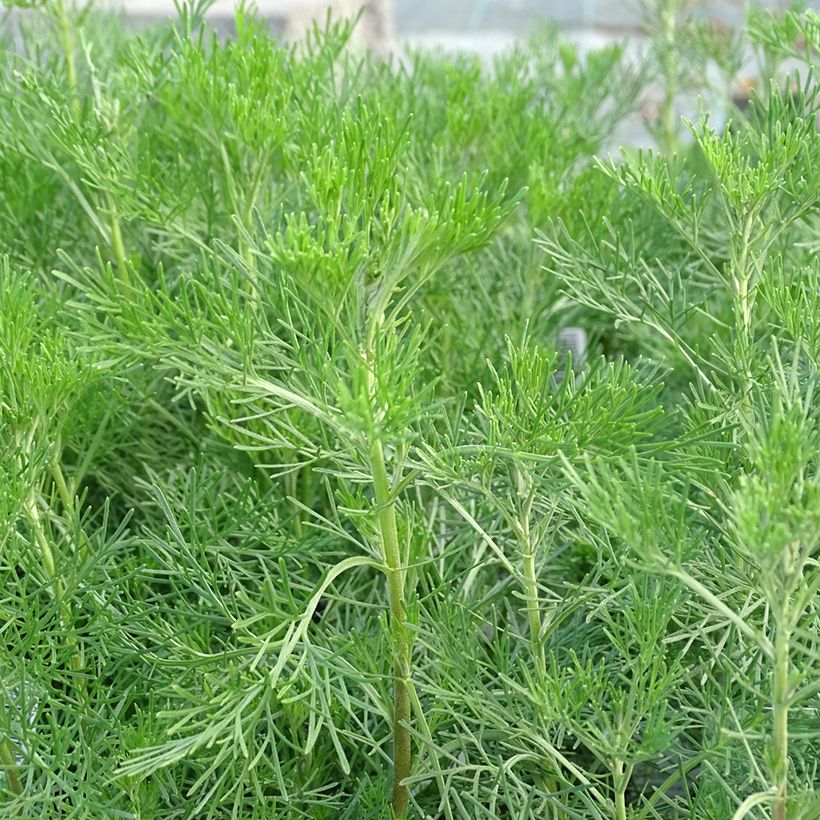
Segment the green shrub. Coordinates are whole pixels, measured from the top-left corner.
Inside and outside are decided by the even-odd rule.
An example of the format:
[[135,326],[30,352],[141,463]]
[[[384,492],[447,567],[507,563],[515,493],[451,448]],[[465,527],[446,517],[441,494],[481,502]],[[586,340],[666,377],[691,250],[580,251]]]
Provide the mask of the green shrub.
[[[666,111],[658,140],[670,154],[625,151],[618,161],[602,159],[622,118],[635,108],[646,78],[615,47],[583,57],[548,31],[486,66],[476,59],[417,53],[383,63],[349,50],[350,24],[330,22],[293,47],[277,43],[247,8],[237,10],[235,36],[220,42],[202,21],[202,7],[181,8],[177,23],[134,34],[108,16],[50,0],[18,18],[22,48],[10,37],[0,58],[0,563],[4,633],[0,735],[4,816],[90,817],[475,818],[811,818],[817,815],[820,404],[814,394],[820,351],[818,91],[810,67],[781,86],[775,77],[721,135],[703,118],[686,144]],[[817,61],[817,14],[792,12],[778,19],[752,14],[749,33],[764,66]],[[688,23],[679,52],[735,70],[725,45]],[[560,332],[579,325],[590,332],[587,355],[567,357]]]

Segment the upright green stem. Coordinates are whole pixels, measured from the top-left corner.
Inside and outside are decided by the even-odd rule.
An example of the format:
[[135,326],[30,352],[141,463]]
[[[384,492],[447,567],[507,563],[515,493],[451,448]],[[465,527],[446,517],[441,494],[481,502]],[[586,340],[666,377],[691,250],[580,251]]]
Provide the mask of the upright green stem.
[[125,285],[129,284],[130,279],[127,267],[127,262],[120,221],[115,209],[113,201],[108,195],[108,205],[111,213],[110,220],[110,243],[120,280]]
[[66,62],[66,76],[72,109],[75,114],[79,114],[79,100],[77,94],[77,75],[73,33],[65,0],[57,0],[54,6],[57,24],[59,28],[61,45]]
[[734,300],[736,352],[739,365],[737,371],[740,382],[740,401],[739,410],[747,424],[752,425],[754,416],[750,393],[753,381],[753,360],[754,338],[752,326],[753,283],[749,257],[755,218],[754,212],[750,212],[743,217],[738,246],[732,247],[732,274],[734,293]]
[[780,623],[775,640],[772,695],[773,715],[772,743],[773,777],[776,796],[772,808],[772,820],[787,820],[787,790],[789,761],[788,750],[789,682],[789,669],[790,637],[786,623]]
[[[244,236],[240,236],[239,241],[241,255],[248,268],[249,275],[252,277],[254,284],[256,283],[256,265],[250,244]],[[253,189],[249,195],[247,203],[242,215],[242,224],[244,229],[247,234],[251,234],[253,226],[253,208],[255,207],[256,183],[254,183]]]
[[299,476],[298,471],[295,470],[288,473],[284,476],[284,482],[286,491],[288,495],[293,501],[293,527],[294,535],[297,539],[301,539],[304,534],[301,510],[297,502],[298,482]]
[[394,743],[394,772],[392,802],[394,815],[398,818],[404,816],[409,802],[409,789],[401,782],[411,774],[412,754],[409,725],[411,717],[411,695],[409,687],[411,662],[406,630],[405,587],[405,570],[402,563],[394,501],[386,468],[382,442],[377,437],[371,448],[371,464],[373,475],[375,500],[378,510],[378,522],[387,573],[392,637],[393,641],[394,705],[393,739]]
[[17,763],[10,744],[8,740],[4,738],[0,742],[0,761],[5,771],[9,790],[14,794],[20,796],[23,792],[22,782],[19,775]]
[[[531,482],[526,483],[520,471],[516,467],[515,474],[515,483],[519,494],[525,496],[518,513],[518,520],[515,527],[519,539],[523,566],[523,590],[526,607],[533,661],[537,676],[541,679],[546,679],[546,657],[542,637],[543,624],[539,596],[536,562],[537,540],[533,535],[530,525],[533,497]],[[540,779],[540,784],[545,791],[552,793],[561,790],[553,774],[548,774]],[[565,813],[556,808],[552,815],[559,820],[566,817]],[[539,708],[539,719],[544,720],[543,712]]]
[[532,646],[538,666],[539,674],[544,673],[546,669],[546,660],[541,636],[542,626],[534,545],[530,545],[530,547],[523,557],[524,583],[524,591],[527,609],[527,615]]
[[755,219],[754,213],[749,213],[744,216],[739,246],[734,263],[734,282],[737,302],[736,313],[738,322],[742,331],[744,341],[748,342],[751,332],[751,275],[749,271],[749,253]]
[[626,820],[627,816],[626,809],[626,801],[625,794],[629,778],[625,776],[624,766],[624,762],[620,760],[615,760],[613,770],[613,783],[615,794],[615,820]]
[[48,579],[54,583],[58,600],[62,602],[63,594],[62,583],[56,576],[56,566],[53,553],[45,533],[39,511],[37,507],[35,494],[32,488],[25,500],[24,505],[40,554],[42,564]]
[[516,469],[516,482],[519,493],[525,498],[518,515],[517,529],[521,547],[523,566],[523,585],[531,643],[538,674],[543,675],[546,671],[546,660],[541,636],[542,630],[541,608],[539,599],[536,563],[536,543],[530,528],[530,521],[533,497],[531,483],[524,484],[524,480],[520,472]]
[[[73,481],[66,479],[61,466],[59,458],[55,455],[50,460],[49,467],[60,497],[63,506],[64,514],[69,521],[74,522],[78,519]],[[73,545],[77,554],[86,555],[89,549],[88,539],[81,527],[77,526],[72,535]]]
[[74,508],[74,496],[72,488],[70,488],[68,482],[65,478],[59,459],[55,456],[50,461],[49,466],[60,496],[61,501],[66,512],[71,512]]
[[676,31],[677,25],[675,0],[664,0],[661,7],[661,21],[663,36],[663,51],[661,57],[661,62],[664,84],[664,95],[661,108],[660,121],[661,136],[664,151],[671,156],[677,151],[677,121],[675,104],[678,90],[678,65],[676,47]]
[[[35,493],[33,488],[25,499],[24,505],[40,554],[42,565],[46,576],[53,586],[55,598],[58,605],[63,626],[68,630],[72,620],[70,607],[65,597],[65,585],[57,573],[54,555],[49,544],[37,505]],[[74,672],[80,672],[83,665],[82,657],[77,644],[76,636],[69,632],[66,641],[72,651],[71,658],[71,667]],[[77,680],[78,689],[83,690],[84,686],[82,679]]]
[[306,508],[312,508],[313,498],[313,471],[310,463],[306,463],[299,471],[300,496],[301,504]]

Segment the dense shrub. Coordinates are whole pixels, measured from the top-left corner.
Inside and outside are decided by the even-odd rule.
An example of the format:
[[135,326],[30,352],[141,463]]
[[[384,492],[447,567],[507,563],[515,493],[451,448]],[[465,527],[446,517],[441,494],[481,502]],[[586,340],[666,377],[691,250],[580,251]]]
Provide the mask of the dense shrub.
[[[549,32],[484,66],[477,58],[414,54],[382,63],[348,50],[349,24],[329,23],[296,46],[284,47],[245,8],[237,12],[235,37],[218,41],[191,6],[174,25],[134,34],[109,17],[48,2],[16,18],[21,36],[7,38],[0,75],[0,564],[4,640],[0,756],[5,775],[2,816],[316,818],[817,818],[820,511],[820,404],[814,392],[820,358],[820,147],[817,88],[810,65],[819,52],[817,14],[752,15],[748,36],[769,69],[797,66],[789,81],[771,80],[721,134],[702,118],[681,141],[667,108],[659,125],[668,154],[630,151],[603,161],[620,120],[635,108],[646,77],[612,48],[583,57]],[[585,327],[591,342],[567,357],[562,330]]]

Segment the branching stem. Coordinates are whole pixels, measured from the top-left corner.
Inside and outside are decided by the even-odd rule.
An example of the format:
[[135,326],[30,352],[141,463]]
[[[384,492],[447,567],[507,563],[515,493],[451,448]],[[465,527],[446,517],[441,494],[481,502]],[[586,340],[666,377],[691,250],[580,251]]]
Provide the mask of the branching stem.
[[411,658],[406,631],[405,588],[405,571],[402,562],[396,517],[395,505],[386,468],[383,445],[380,439],[376,438],[371,447],[371,464],[373,475],[375,499],[378,511],[379,530],[387,573],[391,626],[393,642],[394,710],[393,738],[394,742],[394,774],[392,804],[395,817],[404,817],[409,801],[409,789],[401,782],[411,774],[412,757],[410,725],[412,704],[409,686]]
[[785,626],[781,624],[774,641],[774,655],[772,695],[773,717],[772,742],[772,755],[773,765],[772,770],[775,798],[772,807],[772,820],[787,820],[787,792],[789,760],[788,741],[789,698],[790,636]]
[[622,760],[615,760],[613,768],[613,783],[615,794],[615,820],[626,820],[627,816],[626,807],[626,789],[629,779],[625,774],[624,763]]

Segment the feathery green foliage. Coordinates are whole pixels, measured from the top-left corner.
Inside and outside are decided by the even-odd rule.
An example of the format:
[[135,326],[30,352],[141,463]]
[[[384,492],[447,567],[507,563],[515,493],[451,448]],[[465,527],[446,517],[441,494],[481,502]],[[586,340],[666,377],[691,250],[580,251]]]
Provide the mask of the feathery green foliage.
[[[817,86],[811,69],[769,76],[749,109],[721,134],[703,117],[682,140],[669,87],[656,151],[605,159],[618,124],[635,106],[647,76],[613,47],[584,56],[548,31],[486,65],[476,58],[415,53],[382,62],[349,48],[351,23],[330,21],[293,46],[276,41],[248,8],[237,9],[234,36],[220,41],[204,21],[205,6],[182,7],[175,23],[135,33],[110,16],[51,0],[14,13],[0,58],[0,501],[2,816],[284,818],[814,818],[818,813],[820,410],[815,383],[820,361],[820,147]],[[778,18],[752,13],[748,35],[768,71],[817,61],[817,14],[795,11]],[[676,16],[681,33],[663,64],[671,83],[675,59],[711,60],[731,79],[736,45]],[[575,325],[590,329],[590,353],[575,360],[560,351],[559,331]],[[659,21],[681,9],[659,3]],[[662,27],[651,60],[664,55]]]

